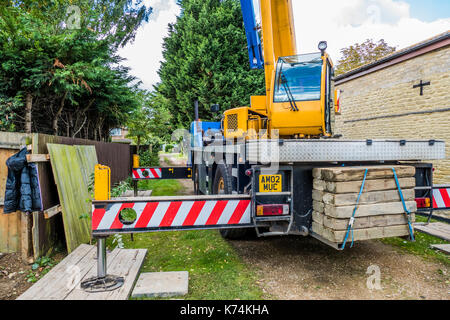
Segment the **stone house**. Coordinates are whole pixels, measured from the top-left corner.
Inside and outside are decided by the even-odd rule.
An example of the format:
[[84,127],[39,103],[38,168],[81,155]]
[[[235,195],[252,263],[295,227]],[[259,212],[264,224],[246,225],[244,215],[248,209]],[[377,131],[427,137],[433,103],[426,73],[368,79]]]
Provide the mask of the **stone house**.
[[446,159],[441,161],[435,161],[434,184],[450,184],[450,30],[430,39],[404,49],[395,52],[375,62],[350,71],[335,78],[335,87],[341,91],[340,97],[341,115],[336,116],[336,134],[342,134],[344,139],[382,139],[386,138],[405,139],[433,139],[446,140]]

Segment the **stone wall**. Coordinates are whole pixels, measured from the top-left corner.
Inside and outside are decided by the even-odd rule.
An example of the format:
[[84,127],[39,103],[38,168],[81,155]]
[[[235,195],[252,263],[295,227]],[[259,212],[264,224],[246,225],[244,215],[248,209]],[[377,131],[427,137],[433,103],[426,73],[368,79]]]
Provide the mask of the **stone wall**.
[[[441,161],[433,161],[436,168],[434,175],[435,184],[450,184],[450,46],[443,48],[394,65],[346,82],[338,83],[336,88],[342,90],[340,99],[342,114],[336,117],[336,133],[343,134],[343,139],[373,139],[386,138],[409,139],[441,139],[446,141],[446,159]],[[431,85],[423,87],[423,96],[420,95],[420,88],[412,88],[421,81],[425,82],[430,81]]]

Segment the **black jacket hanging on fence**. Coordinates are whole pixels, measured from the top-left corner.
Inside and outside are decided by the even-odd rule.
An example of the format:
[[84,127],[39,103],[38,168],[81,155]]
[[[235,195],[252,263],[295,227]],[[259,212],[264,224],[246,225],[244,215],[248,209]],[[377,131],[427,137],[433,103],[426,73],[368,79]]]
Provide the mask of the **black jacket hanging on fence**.
[[40,193],[38,175],[35,163],[28,163],[26,158],[27,150],[28,149],[24,148],[22,150],[9,158],[6,162],[8,169],[8,174],[5,191],[4,206],[3,213],[11,213],[19,210],[23,212],[41,211],[42,207]]

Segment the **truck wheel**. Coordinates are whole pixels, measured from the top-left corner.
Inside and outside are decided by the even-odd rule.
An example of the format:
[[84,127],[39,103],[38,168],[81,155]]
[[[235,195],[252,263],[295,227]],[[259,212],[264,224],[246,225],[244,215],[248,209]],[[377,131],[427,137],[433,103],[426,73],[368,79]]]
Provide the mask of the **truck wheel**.
[[[231,169],[223,164],[219,164],[216,171],[214,179],[213,188],[213,194],[231,194],[233,190],[233,180],[231,174]],[[220,233],[223,238],[231,240],[236,240],[244,238],[248,236],[251,230],[252,229],[246,228],[240,228],[238,229],[219,229]]]

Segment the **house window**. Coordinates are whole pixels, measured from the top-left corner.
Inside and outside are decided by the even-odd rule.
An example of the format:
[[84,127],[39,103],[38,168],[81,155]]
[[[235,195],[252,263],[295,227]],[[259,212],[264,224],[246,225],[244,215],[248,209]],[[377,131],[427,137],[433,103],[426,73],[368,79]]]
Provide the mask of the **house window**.
[[110,135],[113,136],[121,136],[122,134],[122,129],[120,128],[114,128],[116,129],[112,129]]

